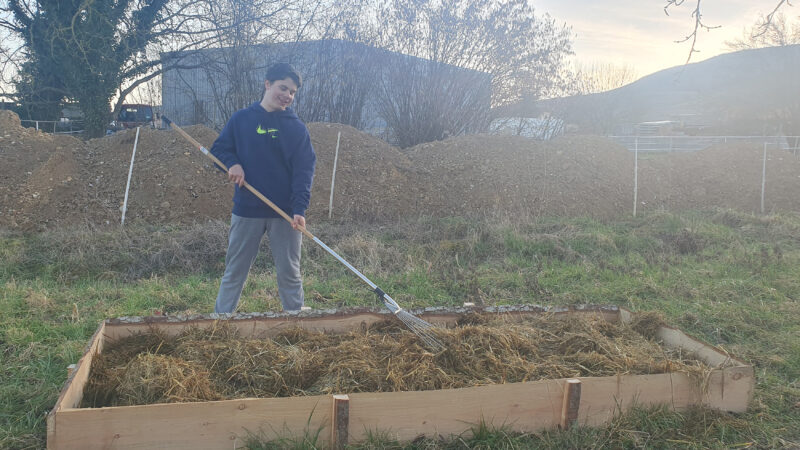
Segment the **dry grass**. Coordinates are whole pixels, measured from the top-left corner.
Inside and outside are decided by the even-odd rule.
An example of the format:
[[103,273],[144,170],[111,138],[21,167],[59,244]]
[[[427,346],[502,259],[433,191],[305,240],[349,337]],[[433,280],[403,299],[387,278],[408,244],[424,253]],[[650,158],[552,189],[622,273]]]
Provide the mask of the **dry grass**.
[[508,316],[466,316],[454,329],[436,329],[437,336],[445,345],[445,351],[432,353],[422,346],[417,337],[396,321],[381,322],[367,329],[339,335],[331,335],[294,328],[266,339],[240,339],[232,327],[221,321],[208,330],[192,329],[173,339],[156,334],[140,334],[119,341],[95,358],[84,398],[84,406],[129,405],[252,397],[281,397],[335,393],[413,391],[467,387],[480,385],[582,376],[608,376],[618,374],[648,374],[681,371],[700,375],[705,369],[701,363],[672,354],[636,330],[647,332],[662,323],[657,315],[642,315],[631,325],[616,324],[593,317],[557,318],[548,314],[512,321]]

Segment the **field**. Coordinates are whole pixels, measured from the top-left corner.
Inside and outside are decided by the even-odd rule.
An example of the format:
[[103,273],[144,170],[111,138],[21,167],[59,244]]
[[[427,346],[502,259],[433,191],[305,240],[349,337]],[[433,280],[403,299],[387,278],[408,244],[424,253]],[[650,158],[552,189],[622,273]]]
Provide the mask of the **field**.
[[[518,435],[476,424],[471,435],[440,440],[432,437],[400,445],[378,434],[364,448],[490,448],[573,447],[797,448],[800,444],[800,195],[800,162],[794,154],[775,149],[763,161],[761,145],[726,145],[693,153],[642,155],[638,163],[637,217],[632,217],[634,178],[632,153],[602,137],[570,136],[544,142],[509,136],[471,136],[424,144],[403,151],[344,125],[315,123],[308,125],[319,162],[308,214],[312,231],[406,307],[510,304],[609,304],[662,314],[667,322],[756,366],[757,388],[750,412],[739,416],[706,411],[634,410],[605,428]],[[98,324],[107,317],[211,312],[224,262],[231,192],[223,176],[173,131],[142,129],[124,228],[118,226],[135,130],[87,141],[22,128],[17,116],[0,110],[0,368],[0,448],[44,448],[46,418],[66,377],[66,367],[77,361]],[[307,240],[302,257],[307,305],[317,309],[377,304],[375,296],[337,261]],[[281,307],[266,245],[255,265],[240,304],[240,311],[275,311]],[[315,448],[314,429],[304,442],[264,442],[253,429],[251,448]],[[341,136],[332,218],[328,220],[331,173],[339,132]],[[207,147],[217,135],[212,130],[197,125],[186,130]]]
[[[472,435],[443,439],[428,437],[409,443],[396,443],[378,434],[360,448],[795,448],[800,445],[800,267],[800,217],[795,212],[761,216],[720,209],[674,213],[653,210],[634,219],[621,214],[614,218],[529,216],[408,218],[376,225],[354,220],[311,222],[308,228],[405,306],[480,304],[614,304],[638,311],[659,311],[670,323],[755,365],[758,386],[750,410],[741,416],[702,410],[678,413],[664,409],[637,410],[621,416],[606,428],[585,428],[520,435],[475,424]],[[45,444],[45,415],[54,404],[69,364],[76,362],[100,320],[114,316],[211,312],[223,264],[227,223],[212,220],[197,224],[135,225],[127,228],[72,225],[41,231],[8,230],[0,232],[0,311],[0,448],[42,448]],[[375,296],[326,252],[306,241],[303,266],[308,305],[317,309],[376,304]],[[240,311],[278,310],[279,303],[269,255],[266,250],[259,256],[243,295]],[[253,429],[251,448],[315,448],[315,430],[310,430],[304,441],[263,441]]]

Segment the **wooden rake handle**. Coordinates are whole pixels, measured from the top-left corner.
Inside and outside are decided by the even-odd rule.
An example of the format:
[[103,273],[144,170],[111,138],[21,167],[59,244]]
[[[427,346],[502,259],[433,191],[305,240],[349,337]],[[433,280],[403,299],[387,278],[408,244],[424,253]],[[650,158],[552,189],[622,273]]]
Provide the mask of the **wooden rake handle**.
[[[441,351],[445,347],[429,331],[431,325],[405,311],[388,295],[374,283],[332,249],[305,229],[305,227],[299,226],[298,230],[315,242],[344,265],[370,287],[377,295],[387,309],[396,316],[428,345],[437,351]],[[230,170],[217,158],[204,147],[166,117],[162,116],[162,120],[179,133],[216,164],[227,172]],[[276,205],[245,181],[242,185],[245,187],[284,218],[291,223],[292,219]]]
[[[229,172],[229,168],[216,157],[207,149],[182,129],[169,119],[162,115],[162,120],[169,126],[176,131],[196,148],[214,162],[214,163],[227,172]],[[294,220],[286,213],[265,196],[246,181],[244,181],[243,186],[265,203],[291,224]],[[303,226],[298,226],[298,230],[314,241],[315,237]]]

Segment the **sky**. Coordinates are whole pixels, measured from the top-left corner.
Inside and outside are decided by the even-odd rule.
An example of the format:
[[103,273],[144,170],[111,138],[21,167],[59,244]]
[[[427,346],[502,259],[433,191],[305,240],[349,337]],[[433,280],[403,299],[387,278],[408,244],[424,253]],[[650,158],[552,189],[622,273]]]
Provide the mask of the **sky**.
[[[579,63],[596,63],[632,66],[638,78],[666,68],[685,64],[691,47],[691,42],[675,43],[693,32],[695,19],[691,15],[698,2],[691,0],[686,0],[681,6],[668,8],[669,16],[664,13],[665,0],[624,0],[608,1],[586,0],[530,0],[537,15],[548,13],[559,23],[565,23],[573,28],[575,61]],[[767,15],[778,5],[778,0],[701,0],[702,20],[707,26],[721,26],[710,31],[700,30],[695,48],[701,52],[692,54],[691,62],[697,62],[727,52],[725,41],[743,37],[743,29],[752,27],[760,15]],[[780,11],[790,17],[800,14],[800,7],[783,5]]]
[[[694,20],[691,15],[697,0],[685,0],[682,5],[669,8],[669,17],[663,13],[667,0],[619,0],[609,1],[587,0],[529,0],[539,15],[548,13],[559,23],[571,26],[574,37],[574,60],[579,63],[598,63],[630,66],[638,78],[660,70],[684,64],[689,56],[690,42],[675,43],[693,32]],[[743,29],[752,27],[758,17],[772,11],[780,0],[702,0],[701,5],[704,23],[709,26],[720,26],[710,31],[700,30],[695,48],[701,52],[692,54],[691,62],[697,62],[727,52],[725,41],[743,37]],[[793,2],[794,6],[783,5],[780,11],[789,17],[800,16],[800,6]]]

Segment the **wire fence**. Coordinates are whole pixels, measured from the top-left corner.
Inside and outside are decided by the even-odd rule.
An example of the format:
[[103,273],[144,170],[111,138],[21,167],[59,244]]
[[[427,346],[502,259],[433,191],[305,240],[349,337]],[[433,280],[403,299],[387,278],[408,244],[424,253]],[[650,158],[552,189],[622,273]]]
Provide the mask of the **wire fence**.
[[776,148],[791,151],[797,154],[800,149],[800,136],[686,136],[682,135],[670,136],[623,136],[613,135],[608,137],[625,146],[629,151],[650,152],[692,152],[702,150],[718,144],[737,143],[768,143]]
[[[700,172],[709,171],[709,158],[698,153],[673,161],[683,165],[671,168],[665,158],[668,151],[661,150],[662,157],[654,155],[652,148],[643,150],[639,147],[640,142],[634,142],[633,205],[632,212],[635,217],[640,204],[642,175],[646,174],[650,200],[658,199],[662,202],[671,203],[675,199],[669,198],[677,195],[683,201],[698,201],[704,204],[703,197],[708,201],[720,194],[736,192],[737,200],[752,200],[752,194],[758,192],[758,212],[764,215],[767,210],[767,188],[768,178],[775,178],[771,191],[777,198],[777,203],[785,203],[787,188],[791,198],[796,196],[790,192],[796,192],[797,180],[800,176],[796,169],[797,165],[783,156],[774,153],[775,150],[792,152],[797,156],[797,146],[792,147],[784,137],[773,139],[761,137],[758,143],[754,140],[747,140],[749,145],[738,150],[730,149],[734,158],[724,163],[726,149],[713,155],[720,161],[715,168],[729,171],[721,176],[719,172],[708,177]],[[756,167],[760,181],[758,191],[755,184]],[[757,158],[753,147],[759,148]],[[642,157],[648,153],[653,156]],[[647,165],[644,171],[642,163]],[[708,182],[717,185],[711,187]],[[686,150],[671,150],[677,152]]]
[[84,125],[82,120],[61,120],[57,121],[43,120],[21,120],[21,126],[28,128],[34,128],[39,131],[56,134],[68,134],[72,135],[76,134],[80,134],[84,132]]

